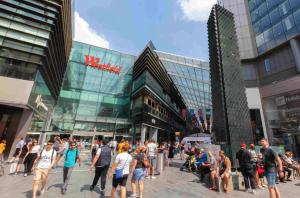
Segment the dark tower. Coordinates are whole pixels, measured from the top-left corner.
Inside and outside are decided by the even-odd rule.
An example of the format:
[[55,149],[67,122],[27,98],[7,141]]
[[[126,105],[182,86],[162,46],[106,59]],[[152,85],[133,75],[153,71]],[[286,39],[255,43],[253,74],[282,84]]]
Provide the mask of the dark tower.
[[242,75],[242,71],[236,34],[233,14],[219,5],[214,5],[211,12],[208,22],[208,36],[209,48],[210,70],[211,81],[213,114],[213,129],[217,143],[222,145],[222,147],[235,163],[235,154],[239,149],[240,143],[253,143],[253,139],[251,127],[249,111],[245,91],[245,87]]

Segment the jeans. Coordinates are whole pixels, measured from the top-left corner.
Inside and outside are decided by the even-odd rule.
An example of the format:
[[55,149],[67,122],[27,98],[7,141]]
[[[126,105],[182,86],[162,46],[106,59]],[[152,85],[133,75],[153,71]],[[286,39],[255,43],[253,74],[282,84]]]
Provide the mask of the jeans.
[[247,189],[249,189],[250,188],[250,184],[251,185],[251,189],[255,189],[256,187],[255,179],[254,175],[254,171],[241,170],[244,180],[246,190]]
[[73,169],[73,167],[63,167],[63,183],[64,181],[62,188],[62,190],[66,190],[67,188],[68,182],[69,184],[70,179]]
[[102,167],[96,167],[95,172],[95,174],[92,186],[95,187],[97,184],[100,177],[101,177],[101,190],[104,190],[105,189],[106,181],[106,177],[109,167],[109,165]]
[[277,173],[275,172],[266,172],[265,175],[267,179],[268,185],[268,187],[273,188],[276,186],[276,181]]

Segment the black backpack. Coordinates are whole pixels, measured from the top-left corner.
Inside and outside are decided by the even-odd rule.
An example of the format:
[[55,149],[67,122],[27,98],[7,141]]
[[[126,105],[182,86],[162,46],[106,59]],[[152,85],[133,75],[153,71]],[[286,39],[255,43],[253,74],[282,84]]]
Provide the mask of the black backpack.
[[24,157],[25,157],[26,153],[28,152],[28,148],[26,144],[24,144],[21,151],[21,156]]

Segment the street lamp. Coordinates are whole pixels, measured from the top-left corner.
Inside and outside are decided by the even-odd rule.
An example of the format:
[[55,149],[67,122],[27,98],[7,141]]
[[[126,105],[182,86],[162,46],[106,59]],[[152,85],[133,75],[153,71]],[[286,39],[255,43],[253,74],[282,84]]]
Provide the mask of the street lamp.
[[119,111],[116,111],[115,121],[115,125],[113,135],[113,139],[115,142],[115,136],[117,124],[117,120],[119,113]]

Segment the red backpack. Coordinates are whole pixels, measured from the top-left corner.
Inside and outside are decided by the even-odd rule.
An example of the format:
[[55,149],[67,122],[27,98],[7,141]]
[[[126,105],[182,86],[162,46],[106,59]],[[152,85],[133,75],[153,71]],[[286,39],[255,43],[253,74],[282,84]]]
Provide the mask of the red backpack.
[[257,163],[258,170],[258,174],[264,174],[265,171],[264,168],[261,167],[260,163]]

